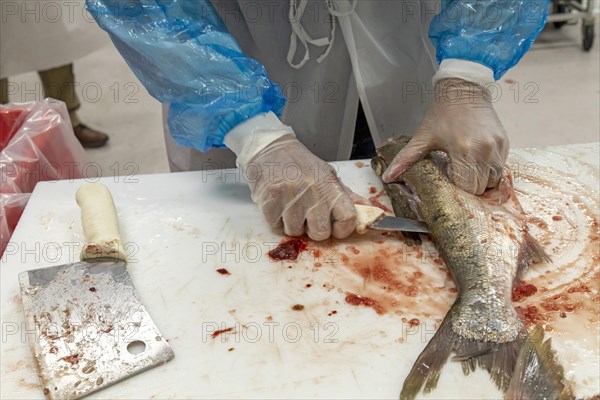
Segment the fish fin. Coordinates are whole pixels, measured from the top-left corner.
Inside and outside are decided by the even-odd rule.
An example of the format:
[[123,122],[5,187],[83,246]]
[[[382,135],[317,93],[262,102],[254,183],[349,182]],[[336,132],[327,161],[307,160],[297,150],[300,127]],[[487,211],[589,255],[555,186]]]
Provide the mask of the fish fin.
[[525,335],[520,335],[514,341],[503,343],[488,342],[470,339],[463,339],[457,343],[458,345],[456,349],[457,358],[462,364],[463,372],[467,375],[478,367],[484,369],[489,373],[492,380],[500,390],[505,391],[508,387],[519,352],[524,340]]
[[529,234],[529,232],[525,232],[523,240],[523,244],[520,250],[518,257],[518,273],[520,274],[524,272],[530,264],[535,264],[545,262],[552,262],[551,257],[545,252],[544,248],[540,245],[538,241]]
[[542,328],[538,326],[529,335],[521,348],[509,387],[505,394],[505,399],[516,400],[525,400],[552,399],[565,400],[574,398],[571,389],[564,379],[564,370],[557,360],[551,344],[551,339],[544,341],[544,333]]
[[[441,369],[453,351],[455,355],[451,360],[460,362],[464,374],[468,375],[478,367],[487,370],[492,380],[500,390],[504,391],[508,388],[517,359],[521,348],[527,335],[523,328],[513,341],[503,343],[466,338],[455,332],[452,321],[460,311],[460,299],[452,307],[444,319],[438,330],[418,358],[404,382],[400,396],[401,400],[413,400],[423,387],[425,394],[436,388]],[[514,314],[516,320],[516,315],[513,311],[510,315]]]
[[410,400],[414,399],[424,385],[425,394],[436,388],[441,369],[447,361],[454,346],[454,341],[459,340],[459,336],[453,332],[451,325],[451,316],[456,305],[454,305],[448,313],[438,329],[425,348],[420,354],[404,382],[400,395],[400,400]]
[[499,199],[499,204],[503,204],[507,203],[511,198],[514,202],[514,204],[521,213],[525,213],[524,212],[516,196],[514,189],[513,177],[512,173],[508,168],[504,168],[502,177],[500,180],[498,187]]

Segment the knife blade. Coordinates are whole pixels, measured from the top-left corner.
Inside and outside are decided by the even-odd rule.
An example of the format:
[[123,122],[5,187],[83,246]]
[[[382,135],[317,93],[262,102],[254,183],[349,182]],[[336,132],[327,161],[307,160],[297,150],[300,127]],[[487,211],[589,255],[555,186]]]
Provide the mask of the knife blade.
[[397,231],[411,232],[424,233],[429,233],[429,230],[427,226],[424,222],[420,221],[402,218],[384,215],[380,219],[369,225],[369,228],[378,230]]

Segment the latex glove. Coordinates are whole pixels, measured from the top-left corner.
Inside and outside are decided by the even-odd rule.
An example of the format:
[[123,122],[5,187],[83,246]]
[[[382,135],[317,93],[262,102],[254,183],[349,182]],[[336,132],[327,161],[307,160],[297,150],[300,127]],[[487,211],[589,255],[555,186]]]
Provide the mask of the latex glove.
[[305,233],[313,240],[323,240],[333,236],[337,238],[347,237],[355,230],[356,214],[353,202],[363,203],[367,200],[357,195],[340,182],[333,168],[313,154],[297,140],[290,126],[285,125],[272,113],[263,113],[235,127],[225,138],[225,144],[236,153],[239,166],[244,169],[244,174],[249,184],[253,201],[257,203],[271,226],[276,227],[283,224],[285,233],[291,236],[299,236]]
[[324,240],[333,235],[336,238],[345,238],[354,231],[356,222],[356,212],[352,200],[345,187],[339,180],[334,169],[328,164],[314,155],[292,135],[286,135],[268,145],[254,157],[246,167],[246,173],[254,202],[259,206],[271,227],[277,227],[283,223],[285,234],[292,236],[299,236],[305,233],[313,240]]
[[398,181],[401,175],[415,163],[425,157],[432,151],[438,150],[445,152],[449,156],[448,175],[457,186],[468,192],[479,195],[489,188],[497,186],[502,176],[502,171],[509,153],[509,143],[507,135],[490,101],[489,93],[481,86],[476,83],[454,78],[446,78],[436,82],[436,99],[424,119],[418,131],[405,148],[400,151],[383,175],[383,180],[388,183]]

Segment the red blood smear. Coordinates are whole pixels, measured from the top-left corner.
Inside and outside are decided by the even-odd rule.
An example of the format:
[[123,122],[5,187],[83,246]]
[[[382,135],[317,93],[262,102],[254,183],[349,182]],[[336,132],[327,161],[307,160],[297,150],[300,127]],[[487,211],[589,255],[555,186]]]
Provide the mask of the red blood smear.
[[369,189],[369,193],[372,194],[373,194],[377,193],[377,189],[375,187],[371,186]]
[[359,251],[355,246],[347,246],[346,249],[350,251],[354,254],[358,254],[360,253],[360,249]]
[[225,333],[230,332],[235,328],[232,327],[221,330],[218,330],[214,332],[211,336],[213,339]]
[[219,268],[221,269],[217,269],[217,272],[222,275],[231,275],[231,274],[228,270],[224,268]]
[[583,293],[590,293],[590,289],[585,283],[581,283],[577,286],[572,287],[567,290],[568,293],[574,293],[578,292]]
[[534,325],[545,320],[545,318],[539,311],[537,307],[532,305],[529,305],[524,307],[519,306],[515,307],[516,310],[519,315],[524,323],[528,326]]
[[64,357],[61,358],[61,360],[65,361],[71,364],[78,364],[79,362],[79,358],[78,360],[79,354],[77,353],[75,354]]
[[410,327],[414,327],[419,326],[420,322],[419,319],[415,318],[414,318],[410,320],[409,319],[408,323]]
[[297,260],[299,253],[307,249],[307,244],[306,240],[299,238],[293,238],[281,242],[276,248],[272,250],[268,253],[271,259],[276,260]]
[[418,288],[415,286],[410,286],[406,289],[405,293],[407,296],[412,297],[416,297],[418,293]]
[[550,301],[545,301],[541,303],[541,305],[545,310],[550,311],[560,311],[560,307],[556,302]]
[[419,271],[414,271],[416,272],[413,272],[412,276],[408,277],[408,281],[412,284],[416,284],[418,280],[422,278],[423,277],[423,273]]
[[512,302],[520,302],[523,298],[531,296],[537,292],[537,287],[531,284],[524,282],[519,282],[513,290],[512,295]]
[[321,251],[319,250],[314,250],[313,253],[312,253],[315,258],[319,258],[321,255]]
[[362,305],[373,308],[378,314],[383,314],[384,311],[382,306],[376,301],[371,298],[367,297],[362,297],[352,293],[348,293],[345,299],[346,303],[356,306]]

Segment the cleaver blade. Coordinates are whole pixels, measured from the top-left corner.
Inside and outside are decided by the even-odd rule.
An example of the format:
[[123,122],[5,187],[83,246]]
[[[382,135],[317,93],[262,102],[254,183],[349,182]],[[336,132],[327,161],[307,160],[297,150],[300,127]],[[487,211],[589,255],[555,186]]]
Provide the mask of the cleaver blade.
[[[129,377],[165,363],[174,357],[173,351],[152,320],[135,289],[127,271],[124,253],[121,247],[115,208],[109,191],[102,184],[83,185],[78,194],[78,202],[82,210],[82,221],[88,242],[84,247],[80,262],[22,272],[19,278],[26,329],[44,394],[49,399],[77,399],[112,385]],[[92,196],[79,196],[82,191]]]

